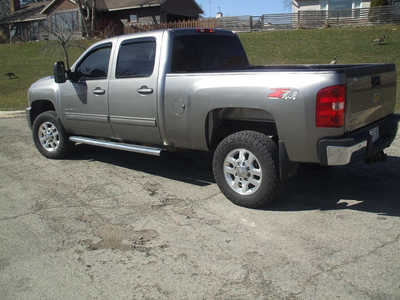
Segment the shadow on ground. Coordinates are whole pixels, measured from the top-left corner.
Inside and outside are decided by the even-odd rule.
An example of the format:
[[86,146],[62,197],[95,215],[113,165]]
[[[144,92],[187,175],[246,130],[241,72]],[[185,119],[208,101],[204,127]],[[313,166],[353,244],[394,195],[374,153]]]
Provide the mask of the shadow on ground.
[[[323,168],[311,166],[302,166],[297,176],[293,178],[285,185],[281,198],[272,205],[268,210],[278,211],[321,210],[327,210],[350,209],[364,211],[391,216],[400,216],[400,157],[391,156],[384,162],[369,164],[359,163],[348,166],[341,167]],[[78,160],[85,159],[98,161],[141,172],[200,186],[206,186],[215,183],[212,173],[211,158],[209,154],[201,152],[165,153],[160,157],[156,157],[83,145],[79,145],[78,150],[73,158]]]
[[181,152],[173,153],[163,152],[161,157],[157,157],[123,151],[106,149],[87,145],[78,145],[76,153],[71,159],[78,160],[85,159],[99,161],[110,164],[129,169],[163,177],[170,179],[200,186],[207,186],[215,183],[212,172],[211,158],[209,154],[205,152]]
[[291,179],[287,184],[280,200],[272,206],[271,210],[284,211],[313,210],[314,209],[326,210],[349,209],[357,210],[375,213],[382,215],[395,216],[400,216],[400,157],[388,157],[387,161],[373,164],[358,163],[349,166],[326,168],[318,168],[310,166],[304,166],[300,168],[298,176]]

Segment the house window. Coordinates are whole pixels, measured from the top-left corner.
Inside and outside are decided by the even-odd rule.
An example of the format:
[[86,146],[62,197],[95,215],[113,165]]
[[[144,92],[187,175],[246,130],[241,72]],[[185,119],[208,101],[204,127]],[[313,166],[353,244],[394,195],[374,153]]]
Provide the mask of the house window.
[[130,23],[137,23],[138,21],[137,15],[130,15]]
[[79,24],[78,11],[70,11],[68,12],[59,12],[54,14],[50,16],[51,20],[51,30],[55,32],[75,32],[79,31]]
[[328,4],[329,8],[329,16],[332,17],[352,17],[353,0],[329,0]]
[[352,9],[352,2],[354,1],[348,0],[329,0],[329,9],[334,10],[345,10]]
[[328,8],[328,0],[321,0],[321,5],[320,3],[321,10],[327,10]]

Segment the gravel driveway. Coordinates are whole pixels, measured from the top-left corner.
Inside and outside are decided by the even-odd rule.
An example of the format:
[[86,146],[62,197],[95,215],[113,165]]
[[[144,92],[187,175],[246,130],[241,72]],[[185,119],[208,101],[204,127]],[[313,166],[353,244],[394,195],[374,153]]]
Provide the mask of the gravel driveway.
[[303,166],[298,176],[289,182],[280,201],[268,210],[251,210],[232,205],[219,191],[212,178],[209,158],[202,153],[168,154],[160,158],[97,148],[82,145],[70,160],[53,161],[43,158],[35,149],[25,119],[0,119],[0,299],[298,299],[400,299],[400,136],[388,151],[389,158],[387,162],[370,165],[361,164],[325,170]]

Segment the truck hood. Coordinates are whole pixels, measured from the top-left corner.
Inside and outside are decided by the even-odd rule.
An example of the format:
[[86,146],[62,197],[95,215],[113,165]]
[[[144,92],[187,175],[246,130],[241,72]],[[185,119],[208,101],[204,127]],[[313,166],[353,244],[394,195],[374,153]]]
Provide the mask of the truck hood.
[[51,86],[55,84],[54,80],[54,76],[48,76],[40,79],[33,83],[30,87],[30,89],[40,88],[43,87],[47,87]]
[[38,100],[47,100],[52,101],[54,106],[55,106],[57,96],[58,84],[55,83],[54,78],[53,76],[49,76],[40,79],[31,85],[28,91],[28,103],[30,106],[32,102]]

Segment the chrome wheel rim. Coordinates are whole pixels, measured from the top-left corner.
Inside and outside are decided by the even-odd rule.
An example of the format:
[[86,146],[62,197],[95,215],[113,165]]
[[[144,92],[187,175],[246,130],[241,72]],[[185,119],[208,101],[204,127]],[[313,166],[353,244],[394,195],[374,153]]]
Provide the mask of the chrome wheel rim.
[[223,170],[225,179],[228,185],[232,190],[241,195],[246,195],[246,196],[254,194],[258,190],[261,185],[262,181],[262,169],[258,159],[253,153],[248,150],[244,149],[236,149],[229,152],[224,161]]
[[59,146],[60,142],[60,136],[57,128],[53,123],[49,122],[45,122],[40,125],[40,126],[38,130],[38,134],[39,140],[42,146],[45,150],[49,152],[53,152],[57,150]]

